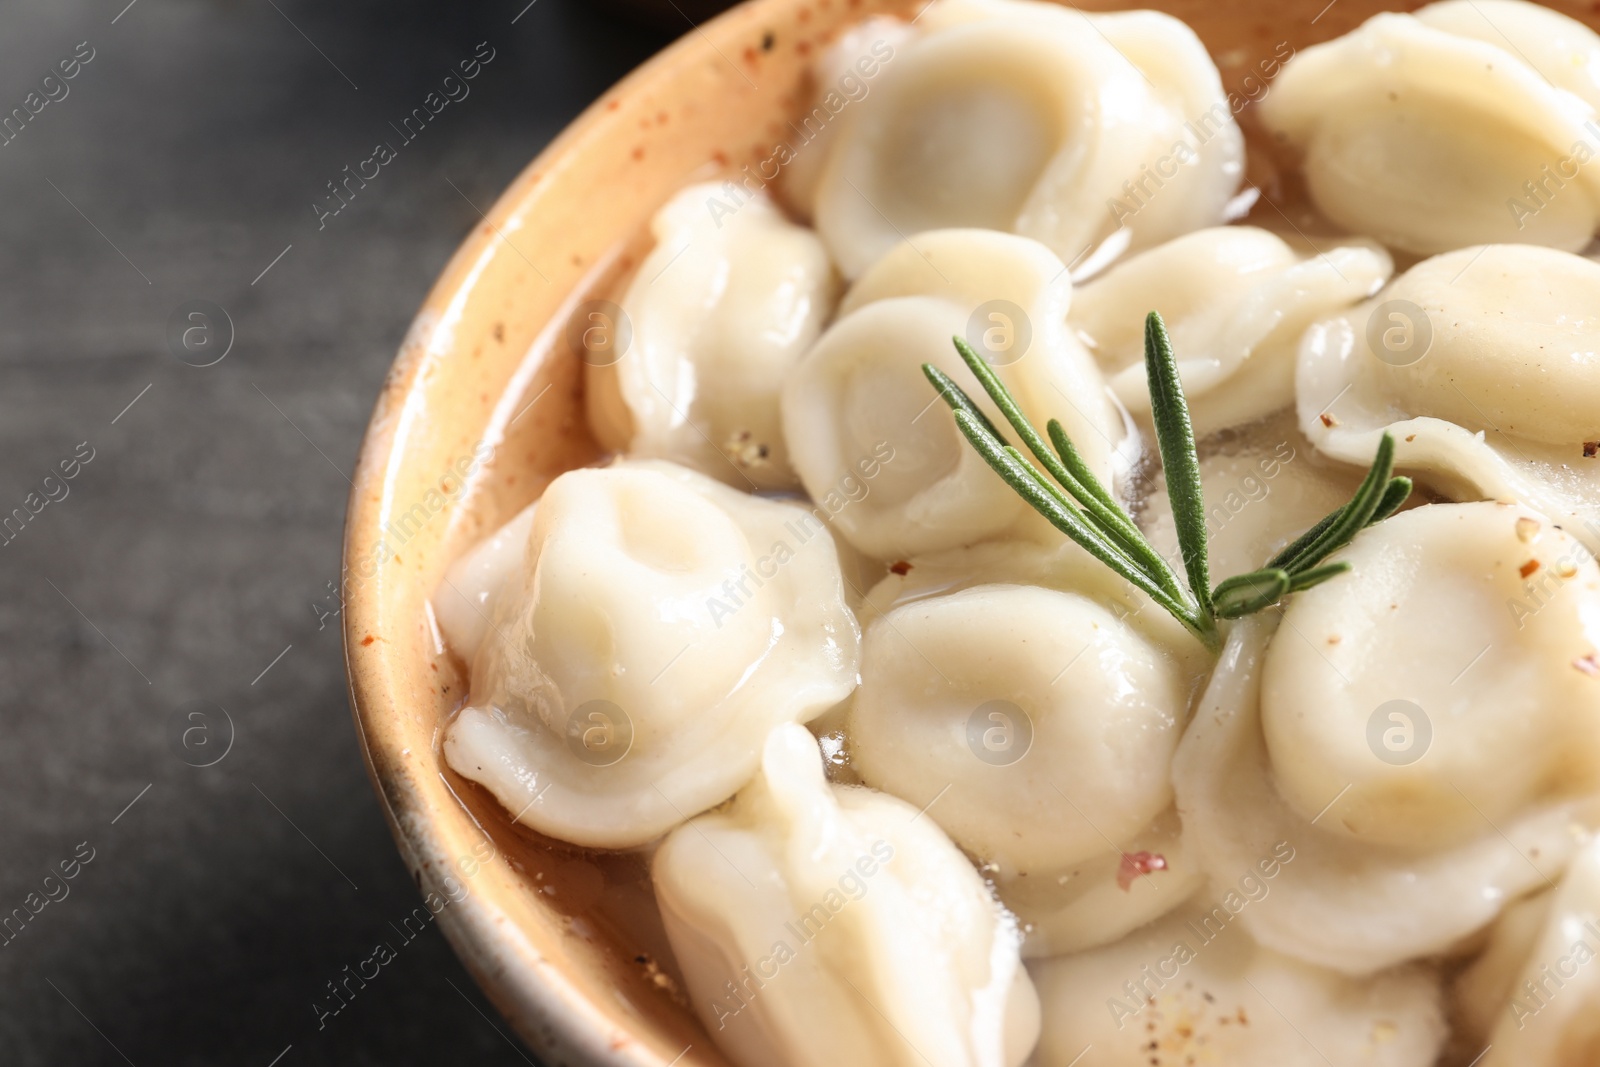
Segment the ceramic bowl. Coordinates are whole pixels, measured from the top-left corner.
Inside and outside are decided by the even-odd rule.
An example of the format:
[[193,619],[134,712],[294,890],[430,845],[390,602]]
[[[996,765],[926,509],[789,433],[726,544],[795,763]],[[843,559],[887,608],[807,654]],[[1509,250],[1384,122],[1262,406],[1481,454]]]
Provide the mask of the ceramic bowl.
[[[361,452],[350,501],[345,546],[345,642],[354,717],[370,772],[402,855],[460,957],[524,1040],[550,1063],[663,1067],[726,1064],[683,1000],[638,855],[597,855],[554,843],[515,825],[486,792],[446,768],[440,754],[441,727],[466,695],[465,668],[443,649],[427,601],[449,561],[537,496],[558,473],[601,457],[584,423],[581,364],[566,336],[577,307],[612,291],[645,249],[642,233],[649,216],[681,186],[765,160],[812,95],[806,67],[844,27],[874,12],[912,17],[923,0],[753,0],[693,30],[604,95],[532,162],[461,245],[422,306],[381,390]],[[1159,0],[1151,5],[1185,20],[1206,41],[1230,89],[1251,94],[1246,78],[1284,42],[1297,49],[1344,33],[1387,4],[1362,0]],[[1251,180],[1293,202],[1247,112],[1240,116],[1252,141]],[[1553,5],[1595,25],[1596,5]],[[1083,0],[1091,11],[1143,5]]]

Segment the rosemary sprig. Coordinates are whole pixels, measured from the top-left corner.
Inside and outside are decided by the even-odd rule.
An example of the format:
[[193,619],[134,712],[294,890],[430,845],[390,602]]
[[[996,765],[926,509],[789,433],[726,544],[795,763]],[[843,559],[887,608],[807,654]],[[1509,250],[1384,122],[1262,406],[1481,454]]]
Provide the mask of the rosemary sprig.
[[1213,652],[1220,646],[1218,620],[1240,618],[1279,603],[1285,596],[1310,588],[1351,569],[1347,562],[1325,563],[1326,558],[1349,543],[1359,531],[1395,514],[1412,492],[1411,480],[1393,475],[1394,441],[1385,432],[1371,468],[1349,502],[1321,520],[1258,570],[1228,578],[1211,588],[1204,504],[1196,442],[1171,343],[1161,316],[1153,311],[1146,318],[1145,357],[1153,417],[1187,584],[1143,535],[1109,489],[1095,476],[1057,420],[1047,423],[1048,442],[1026,418],[1009,390],[979,354],[959,336],[952,339],[959,354],[1017,435],[1055,482],[1048,481],[1020,450],[1007,443],[994,423],[950,377],[928,363],[923,372],[952,410],[961,432],[994,471],[1056,528],[1162,606]]

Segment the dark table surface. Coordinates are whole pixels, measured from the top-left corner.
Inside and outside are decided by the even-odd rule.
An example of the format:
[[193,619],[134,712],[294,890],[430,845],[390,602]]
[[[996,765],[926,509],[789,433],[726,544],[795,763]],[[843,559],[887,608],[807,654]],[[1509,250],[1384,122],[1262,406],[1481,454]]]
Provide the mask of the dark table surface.
[[[662,30],[575,0],[391,2],[340,0],[20,0],[0,6],[0,116],[22,108],[0,150],[0,515],[21,507],[0,555],[0,917],[0,1062],[9,1065],[509,1064],[531,1062],[432,927],[409,944],[391,926],[418,904],[367,781],[349,715],[337,619],[330,618],[350,469],[377,389],[415,309],[459,240],[524,164],[591,99],[689,25]],[[469,88],[321,230],[312,205],[431,91],[482,42],[495,54]],[[169,317],[195,299],[225,308],[235,339],[222,362],[201,369],[178,361],[167,342]],[[384,939],[400,951],[340,1014],[319,1021],[312,1003]],[[226,341],[222,322],[189,340]],[[89,57],[61,80],[58,63]]]

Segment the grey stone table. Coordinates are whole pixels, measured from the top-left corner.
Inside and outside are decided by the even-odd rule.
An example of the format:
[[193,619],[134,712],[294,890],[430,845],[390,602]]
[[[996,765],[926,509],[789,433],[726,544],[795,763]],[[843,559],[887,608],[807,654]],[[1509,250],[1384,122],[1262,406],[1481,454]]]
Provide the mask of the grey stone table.
[[[375,393],[418,303],[456,244],[509,180],[581,107],[674,35],[572,0],[385,2],[368,0],[15,0],[0,7],[0,515],[12,516],[0,539],[0,857],[0,1063],[14,1066],[530,1063],[431,926],[408,940],[397,927],[418,902],[369,789],[349,716],[333,597],[348,476]],[[197,299],[225,308],[235,336],[225,359],[204,368],[184,364],[168,349],[168,318]],[[409,143],[392,129],[478,51],[493,55]],[[317,1016],[328,983],[368,958],[382,941],[396,954],[336,1015]],[[336,215],[318,216],[331,182],[370,158],[381,140],[398,150]],[[189,335],[201,352],[220,353],[227,326]]]

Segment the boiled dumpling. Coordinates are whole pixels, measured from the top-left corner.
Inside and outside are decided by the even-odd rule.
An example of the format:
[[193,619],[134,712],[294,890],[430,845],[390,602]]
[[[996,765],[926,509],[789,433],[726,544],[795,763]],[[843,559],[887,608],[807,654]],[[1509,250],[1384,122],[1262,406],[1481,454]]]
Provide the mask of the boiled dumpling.
[[1418,9],[1413,16],[1426,25],[1461,37],[1475,39],[1510,49],[1548,82],[1579,97],[1593,108],[1600,109],[1600,37],[1587,25],[1546,6],[1524,0],[1441,0]]
[[431,602],[439,628],[449,647],[469,666],[473,663],[498,607],[497,598],[502,589],[519,583],[513,577],[520,575],[537,505],[529,505],[491,535],[458,558],[447,570]]
[[1549,515],[1593,548],[1600,548],[1600,332],[1600,265],[1568,253],[1524,245],[1492,245],[1434,257],[1408,270],[1369,303],[1312,327],[1301,346],[1297,378],[1298,412],[1302,428],[1318,449],[1333,457],[1363,466],[1370,462],[1384,429],[1396,438],[1396,465],[1453,499],[1514,499]]
[[552,482],[539,503],[527,543],[526,562],[473,666],[469,704],[449,726],[443,750],[452,769],[486,786],[521,822],[557,839],[592,847],[621,848],[646,843],[685,819],[728,798],[754,775],[765,736],[774,724],[808,720],[848,695],[855,685],[859,648],[858,626],[842,599],[838,560],[830,536],[816,515],[797,505],[752,497],[688,470],[658,461],[568,472]]
[[905,235],[946,227],[981,227],[1018,233],[1043,241],[1069,264],[1122,227],[1132,248],[1147,246],[1220,220],[1242,174],[1243,142],[1216,69],[1198,38],[1176,18],[1148,11],[1089,16],[1032,0],[936,0],[917,17],[918,36],[906,42],[838,132],[816,193],[816,226],[845,275],[855,277]]
[[1171,337],[1197,435],[1257,419],[1293,404],[1295,360],[1300,337],[1308,325],[1371,295],[1388,279],[1393,264],[1385,251],[1365,246],[1334,247],[1312,258],[1303,258],[1280,238],[1259,228],[1236,226],[1202,230],[1178,238],[1119,263],[1075,292],[1069,320],[1086,340],[1120,400],[1136,414],[1149,416],[1150,406],[1144,356],[1144,318],[1151,309],[1161,312]]
[[1186,680],[1176,664],[1109,610],[1087,597],[1031,586],[989,585],[903,605],[870,626],[864,639],[861,684],[848,717],[854,765],[865,781],[920,806],[945,796],[929,813],[966,850],[1004,873],[1057,869],[1098,854],[1144,829],[1172,801],[1168,766],[1186,717]]
[[817,744],[803,728],[790,725],[774,730],[765,745],[760,774],[728,809],[700,817],[669,835],[654,857],[652,873],[666,929],[698,1015],[721,1050],[742,1067],[1015,1067],[1029,1055],[1038,1033],[1038,1003],[1018,956],[1017,930],[965,858],[917,808],[877,792],[826,784]]
[[779,417],[778,394],[785,376],[831,316],[839,287],[823,246],[812,232],[787,221],[764,193],[734,203],[718,185],[686,187],[661,209],[651,225],[657,246],[644,259],[621,304],[627,327],[617,326],[613,350],[588,359],[587,399],[591,423],[602,443],[635,456],[669,458],[745,490],[794,488]]
[[830,150],[840,130],[855,107],[866,97],[887,65],[892,64],[903,45],[917,31],[909,24],[892,16],[871,16],[845,30],[816,63],[811,74],[816,89],[809,111],[792,120],[788,130],[795,135],[787,142],[790,152],[777,151],[775,161],[782,164],[782,189],[785,201],[807,220],[814,216],[817,187]]
[[1263,946],[1357,975],[1446,949],[1491,921],[1506,901],[1545,884],[1600,821],[1600,568],[1581,546],[1537,514],[1513,505],[1477,503],[1421,506],[1366,530],[1339,554],[1354,570],[1292,598],[1274,634],[1271,619],[1255,616],[1236,626],[1174,762],[1174,780],[1187,843],[1213,878],[1226,878],[1281,840],[1292,841],[1299,857],[1284,870],[1270,898],[1250,907],[1244,922]]
[[1476,1048],[1486,1045],[1502,1014],[1507,1012],[1523,970],[1548,917],[1555,889],[1551,886],[1508,904],[1486,934],[1486,941],[1477,956],[1455,981],[1452,999],[1452,1017],[1461,1043],[1476,1043]]
[[985,354],[1024,410],[1039,426],[1057,416],[1103,482],[1109,484],[1137,453],[1138,440],[1087,352],[1065,327],[1071,287],[1060,260],[1036,241],[988,231],[949,230],[925,233],[896,247],[851,288],[834,323],[794,370],[783,389],[782,408],[791,461],[812,498],[821,499],[870,464],[874,471],[866,497],[833,515],[836,526],[857,548],[879,559],[894,560],[1028,531],[1053,539],[1058,535],[992,471],[967,442],[920,367],[928,361],[952,376],[997,422],[1001,419],[953,348],[952,336],[967,337]]
[[[863,646],[862,683],[850,706],[847,724],[852,766],[865,782],[921,807],[996,878],[1004,899],[1014,886],[1025,917],[1041,924],[1029,954],[1064,950],[1111,939],[1182,902],[1199,882],[1192,865],[1178,862],[1175,819],[1156,825],[1171,812],[1170,760],[1187,715],[1192,673],[1146,634],[1118,618],[1118,605],[1078,593],[1025,585],[979,585],[897,606],[869,624]],[[1161,856],[1149,881],[1117,884],[1121,866],[1138,855]]]
[[1256,946],[1234,920],[1272,897],[1279,861],[1270,851],[1260,862],[1233,874],[1230,885],[1201,895],[1200,901],[1111,945],[1079,954],[1030,964],[1045,1018],[1035,1067],[1130,1067],[1147,1064],[1216,1064],[1231,1067],[1432,1067],[1446,1035],[1436,978],[1425,969],[1411,968],[1388,972],[1367,981],[1356,980]]
[[[1286,414],[1253,426],[1224,434],[1210,442],[1200,464],[1212,575],[1219,579],[1256,570],[1299,535],[1351,499],[1361,480],[1361,471],[1331,462],[1318,455],[1294,425],[1292,416]],[[1158,472],[1138,521],[1151,544],[1176,567],[1182,560],[1164,476]]]
[[1304,50],[1289,62],[1260,106],[1266,126],[1304,152],[1303,169],[1312,199],[1322,213],[1352,232],[1369,234],[1396,248],[1424,255],[1490,242],[1518,241],[1576,251],[1587,246],[1600,218],[1600,168],[1589,162],[1600,150],[1595,70],[1600,70],[1600,36],[1570,18],[1534,4],[1505,0],[1461,0],[1420,9],[1415,15],[1380,13],[1345,37]]
[[1492,1030],[1487,1037],[1488,1049],[1481,1062],[1483,1067],[1587,1067],[1600,1061],[1600,929],[1600,843],[1591,843],[1576,855],[1555,891],[1528,906],[1522,918],[1541,920],[1536,928],[1512,930],[1510,937],[1527,936],[1513,983],[1509,981]]

